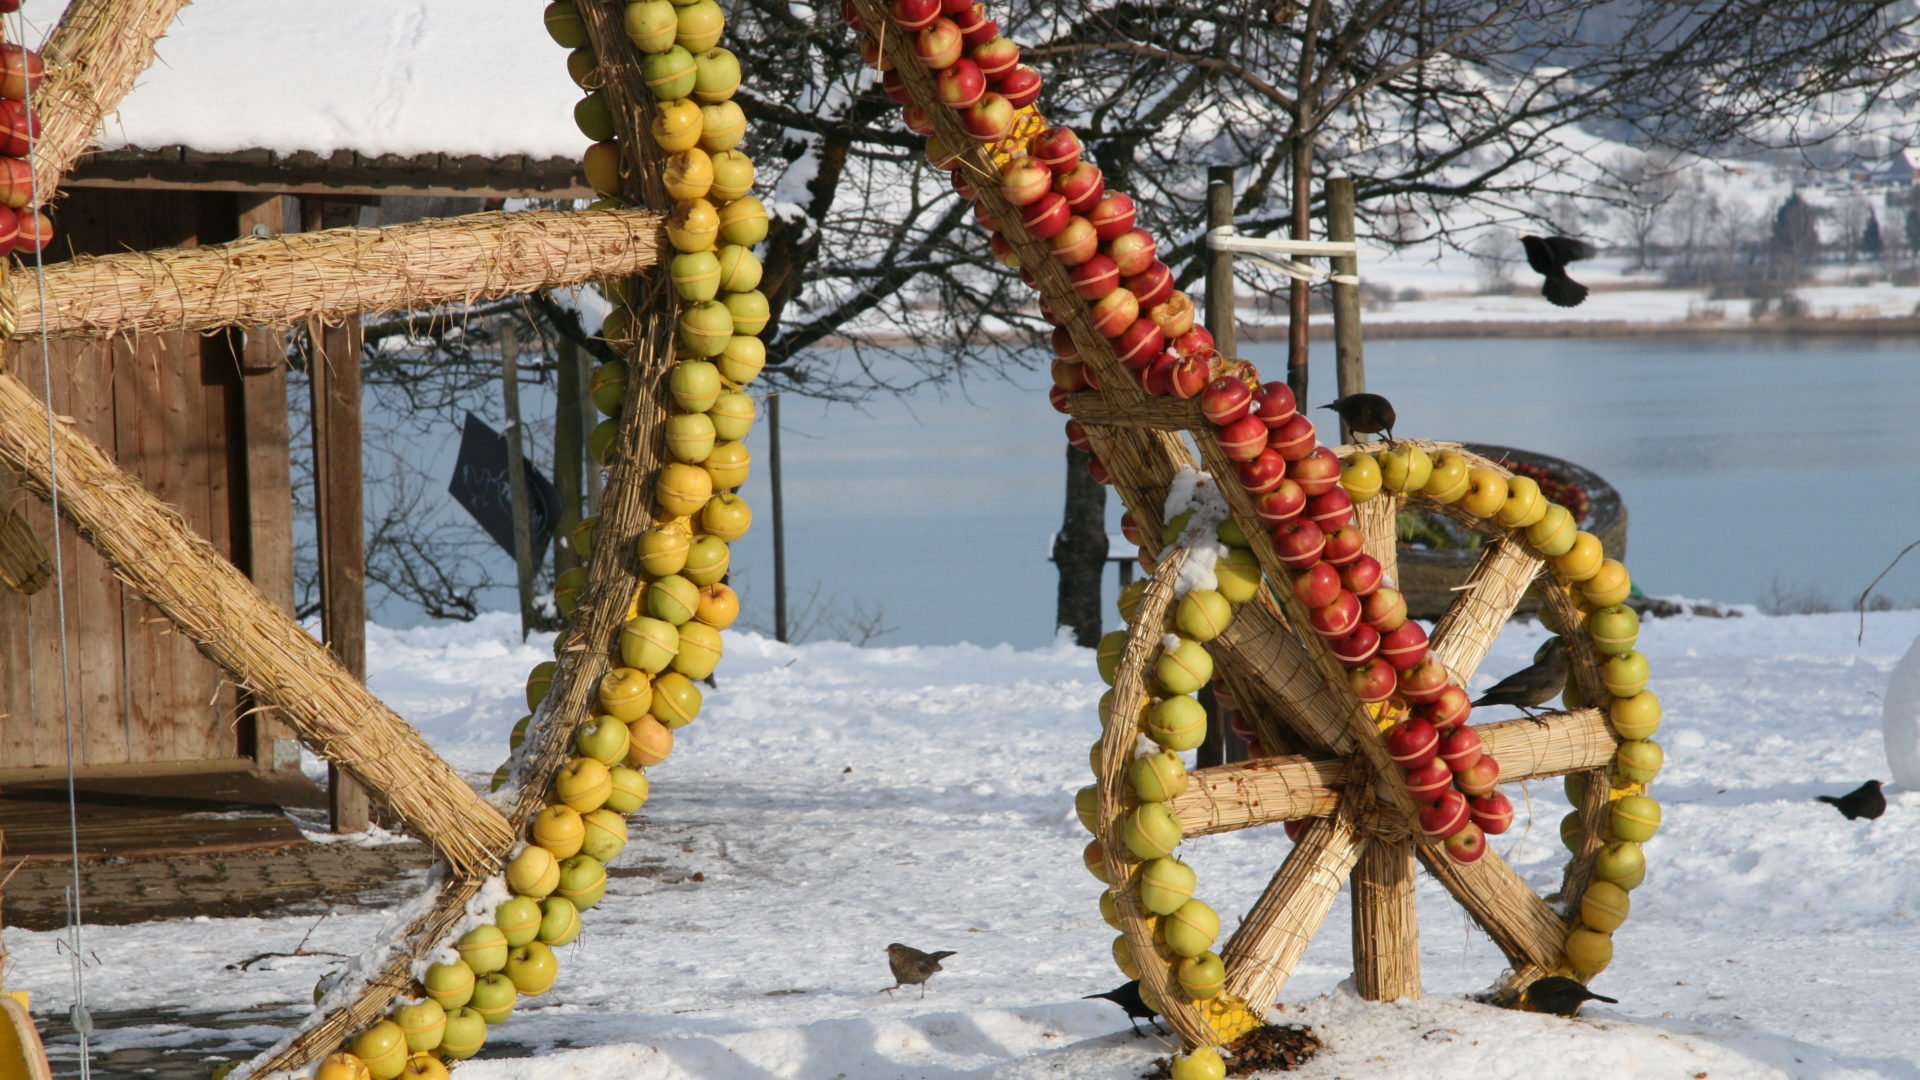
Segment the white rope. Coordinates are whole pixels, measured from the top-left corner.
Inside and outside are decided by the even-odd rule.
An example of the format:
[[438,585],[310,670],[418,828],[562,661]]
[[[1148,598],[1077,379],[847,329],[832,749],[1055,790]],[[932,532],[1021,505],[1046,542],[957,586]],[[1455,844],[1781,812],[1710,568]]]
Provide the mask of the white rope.
[[[91,1080],[90,1043],[92,1024],[85,997],[83,898],[78,837],[73,715],[70,684],[64,562],[61,532],[59,473],[52,389],[49,329],[44,319],[39,333],[46,420],[49,434],[49,479],[62,710],[64,729],[72,879],[66,890],[66,900],[73,995],[70,1020],[79,1040],[80,1080]],[[28,162],[34,166],[38,148],[32,82],[27,76],[24,15],[16,14],[15,25],[16,44],[22,54],[22,74],[28,118]],[[40,236],[37,217],[31,217],[37,246],[33,257],[40,310],[45,310],[44,238]],[[42,204],[37,168],[30,167],[31,185],[29,215],[37,215]]]

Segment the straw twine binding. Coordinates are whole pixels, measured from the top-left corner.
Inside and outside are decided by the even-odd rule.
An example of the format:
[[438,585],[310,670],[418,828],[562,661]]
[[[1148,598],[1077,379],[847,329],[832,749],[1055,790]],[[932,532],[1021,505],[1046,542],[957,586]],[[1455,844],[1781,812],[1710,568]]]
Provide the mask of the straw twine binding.
[[655,264],[660,254],[663,217],[655,212],[606,210],[493,212],[371,229],[344,228],[199,247],[76,258],[46,268],[46,311],[41,310],[37,284],[29,275],[16,275],[5,282],[0,301],[13,337],[37,337],[44,326],[55,337],[208,330],[229,326],[285,325],[313,318],[335,321],[360,313],[423,309],[579,284],[598,277],[628,275]]

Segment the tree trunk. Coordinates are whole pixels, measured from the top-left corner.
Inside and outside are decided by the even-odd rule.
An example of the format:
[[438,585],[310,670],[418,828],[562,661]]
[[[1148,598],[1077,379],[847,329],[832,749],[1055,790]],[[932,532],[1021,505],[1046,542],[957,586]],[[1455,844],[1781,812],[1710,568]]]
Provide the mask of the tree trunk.
[[1052,555],[1059,574],[1056,626],[1071,628],[1077,645],[1091,648],[1097,644],[1101,631],[1102,576],[1109,552],[1105,525],[1106,489],[1092,478],[1087,468],[1090,455],[1069,445],[1066,449],[1067,473],[1063,524],[1055,538]]

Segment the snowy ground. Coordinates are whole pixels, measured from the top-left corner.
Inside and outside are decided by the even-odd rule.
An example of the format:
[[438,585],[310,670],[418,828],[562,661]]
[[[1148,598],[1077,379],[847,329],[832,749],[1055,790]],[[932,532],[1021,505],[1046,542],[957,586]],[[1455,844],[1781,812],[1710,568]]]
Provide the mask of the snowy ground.
[[[1134,1078],[1164,1046],[1131,1036],[1117,1008],[1079,998],[1117,983],[1070,799],[1085,776],[1099,686],[1089,652],[1075,648],[783,646],[754,636],[732,636],[720,688],[664,767],[620,866],[656,865],[657,874],[619,877],[564,960],[560,984],[496,1032],[516,1057],[472,1061],[462,1076],[531,1078],[1000,1077]],[[1920,631],[1920,611],[1871,615],[1862,646],[1850,615],[1650,621],[1642,639],[1667,709],[1668,768],[1656,790],[1668,814],[1614,965],[1594,986],[1622,1000],[1574,1022],[1494,1011],[1462,1000],[1500,974],[1498,953],[1435,888],[1421,892],[1425,1002],[1366,1005],[1341,988],[1350,968],[1343,900],[1286,989],[1284,1019],[1312,1023],[1330,1047],[1303,1077],[1918,1077],[1920,795],[1904,792],[1880,821],[1847,822],[1811,797],[1886,775],[1879,718],[1889,670]],[[296,956],[235,973],[225,965],[255,953],[292,950],[312,919],[201,920],[87,930],[87,991],[96,1010],[172,1005],[204,1013],[299,1003],[336,960]],[[526,669],[546,655],[544,641],[520,646],[504,615],[472,625],[372,633],[373,686],[476,780],[500,761]],[[1190,843],[1202,895],[1234,922],[1287,849],[1277,829]],[[1532,814],[1495,846],[1539,887],[1556,880],[1565,856],[1554,833],[1565,806],[1556,781],[1512,794]],[[66,1009],[70,971],[54,935],[11,931],[9,987],[32,990],[40,1013]],[[887,996],[886,943],[958,951],[926,990]],[[306,948],[354,952],[381,930],[380,915],[353,911],[322,921]],[[1501,639],[1474,688],[1523,663],[1543,632],[1517,623]],[[153,1026],[105,1038],[154,1046],[189,1034]]]

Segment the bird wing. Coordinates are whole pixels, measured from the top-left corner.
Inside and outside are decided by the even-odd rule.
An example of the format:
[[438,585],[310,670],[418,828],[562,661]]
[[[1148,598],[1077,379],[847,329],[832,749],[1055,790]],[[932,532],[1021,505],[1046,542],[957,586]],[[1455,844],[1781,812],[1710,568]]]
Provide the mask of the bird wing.
[[1562,267],[1561,262],[1555,258],[1546,241],[1540,237],[1532,235],[1521,236],[1521,241],[1526,252],[1529,265],[1535,272],[1549,276],[1558,273]]
[[1555,261],[1562,266],[1571,262],[1591,259],[1597,253],[1592,245],[1574,238],[1561,236],[1546,237],[1543,242],[1544,246],[1549,249]]

